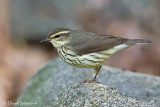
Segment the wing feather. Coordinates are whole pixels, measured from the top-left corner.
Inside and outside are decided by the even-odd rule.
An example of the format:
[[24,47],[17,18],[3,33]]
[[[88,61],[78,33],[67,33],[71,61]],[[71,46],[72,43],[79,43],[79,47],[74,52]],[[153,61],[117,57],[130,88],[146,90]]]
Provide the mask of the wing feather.
[[79,55],[87,54],[90,53],[103,51],[114,47],[127,41],[129,39],[125,39],[121,37],[117,37],[109,35],[97,35],[93,33],[88,32],[76,31],[72,31],[70,38],[70,44],[69,44],[75,52]]

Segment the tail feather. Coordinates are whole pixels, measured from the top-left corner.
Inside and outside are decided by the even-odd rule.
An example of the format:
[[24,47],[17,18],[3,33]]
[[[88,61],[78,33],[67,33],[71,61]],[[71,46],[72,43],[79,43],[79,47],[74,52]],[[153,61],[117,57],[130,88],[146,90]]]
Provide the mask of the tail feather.
[[151,40],[139,39],[132,39],[128,40],[125,44],[132,45],[130,44],[143,43],[151,43]]

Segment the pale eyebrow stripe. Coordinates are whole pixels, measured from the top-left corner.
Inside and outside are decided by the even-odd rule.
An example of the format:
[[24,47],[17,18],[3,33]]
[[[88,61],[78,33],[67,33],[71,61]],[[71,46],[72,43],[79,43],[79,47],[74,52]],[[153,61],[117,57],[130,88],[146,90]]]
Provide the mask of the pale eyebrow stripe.
[[57,35],[61,34],[65,34],[71,32],[69,31],[62,31],[60,32],[59,32],[50,36],[51,38]]

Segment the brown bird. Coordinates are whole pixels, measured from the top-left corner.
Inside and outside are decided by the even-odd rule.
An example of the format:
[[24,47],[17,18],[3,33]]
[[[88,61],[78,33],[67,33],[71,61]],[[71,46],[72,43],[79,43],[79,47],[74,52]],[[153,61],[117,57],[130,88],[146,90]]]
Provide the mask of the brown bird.
[[83,68],[93,68],[96,70],[88,76],[83,82],[79,83],[76,87],[78,87],[83,83],[87,82],[88,79],[95,73],[96,73],[95,76],[91,82],[96,82],[96,78],[100,70],[102,65],[110,56],[123,49],[127,48],[136,44],[137,43],[151,43],[151,41],[150,40],[138,39],[127,39],[125,38],[108,35],[99,35],[92,33],[83,31],[67,29],[68,28],[58,28],[54,30],[53,30],[47,38],[47,39],[42,40],[41,42],[47,41],[52,43],[52,44],[57,50],[60,56],[64,61],[73,66]]

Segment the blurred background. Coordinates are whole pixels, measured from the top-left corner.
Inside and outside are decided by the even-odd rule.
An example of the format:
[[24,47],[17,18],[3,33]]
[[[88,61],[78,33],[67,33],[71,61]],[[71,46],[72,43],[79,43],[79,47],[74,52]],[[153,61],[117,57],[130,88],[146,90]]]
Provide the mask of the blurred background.
[[[58,27],[63,27],[78,30],[83,30],[100,34],[109,34],[133,39],[140,38],[152,40],[152,44],[142,45],[137,45],[119,52],[111,57],[105,64],[114,67],[120,68],[127,72],[137,72],[144,73],[150,75],[160,76],[160,47],[159,49],[160,41],[160,0],[0,0],[0,67],[0,107],[7,107],[8,105],[3,103],[3,101],[8,101],[15,102],[18,96],[22,92],[26,85],[27,81],[32,75],[36,73],[38,69],[48,62],[54,58],[58,56],[57,53],[50,43],[39,44],[39,41],[47,36],[54,29]],[[8,106],[13,106],[12,104]]]

